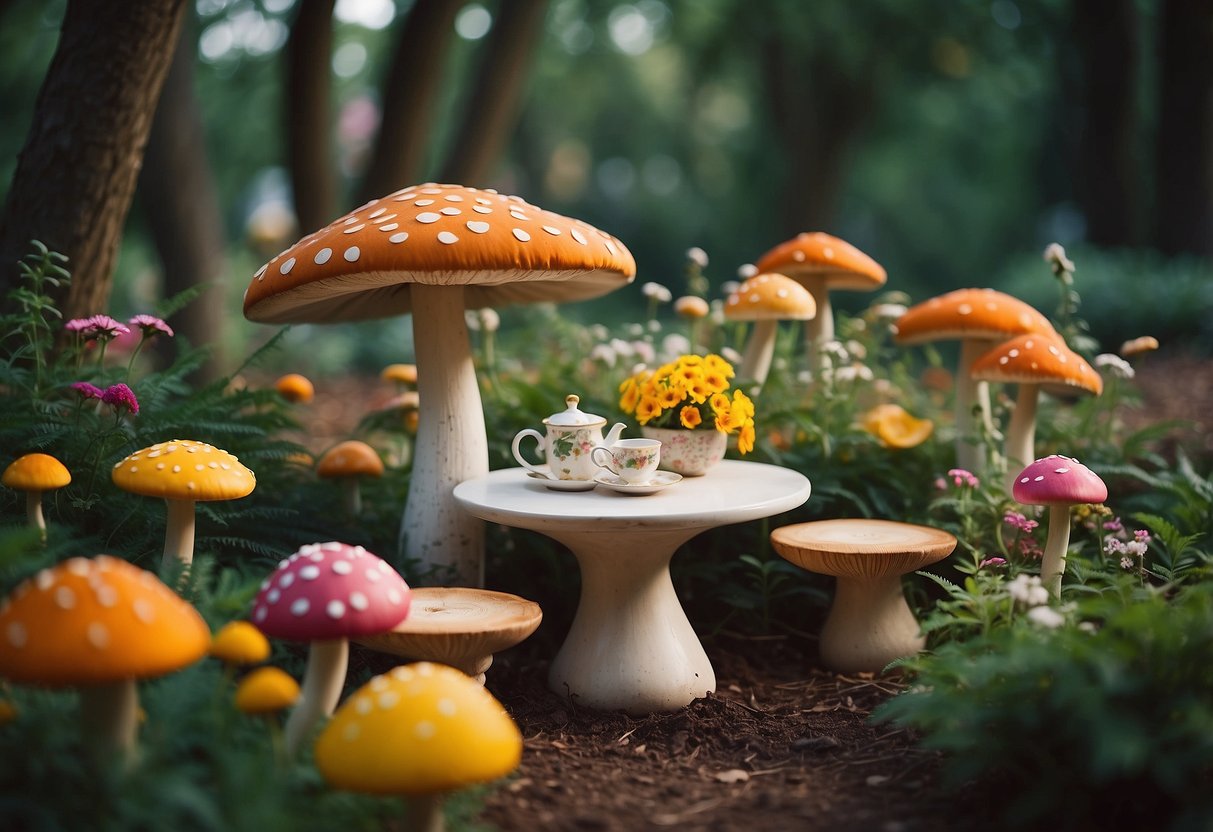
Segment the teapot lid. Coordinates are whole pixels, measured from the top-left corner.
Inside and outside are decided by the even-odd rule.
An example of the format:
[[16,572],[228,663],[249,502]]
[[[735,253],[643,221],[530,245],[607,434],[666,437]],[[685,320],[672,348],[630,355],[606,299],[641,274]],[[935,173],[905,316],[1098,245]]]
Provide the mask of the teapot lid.
[[545,424],[557,426],[587,426],[605,423],[605,418],[583,412],[578,408],[579,396],[570,393],[565,399],[567,407],[564,411],[556,413],[544,420]]

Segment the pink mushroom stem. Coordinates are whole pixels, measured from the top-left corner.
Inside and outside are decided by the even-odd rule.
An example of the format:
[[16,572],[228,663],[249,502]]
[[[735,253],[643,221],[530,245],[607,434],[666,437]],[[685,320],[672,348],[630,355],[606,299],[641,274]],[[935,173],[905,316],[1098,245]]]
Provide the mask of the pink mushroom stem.
[[313,728],[322,720],[332,715],[339,700],[345,680],[349,653],[348,640],[344,638],[311,642],[300,699],[288,718],[285,728],[285,742],[287,755],[294,757]]

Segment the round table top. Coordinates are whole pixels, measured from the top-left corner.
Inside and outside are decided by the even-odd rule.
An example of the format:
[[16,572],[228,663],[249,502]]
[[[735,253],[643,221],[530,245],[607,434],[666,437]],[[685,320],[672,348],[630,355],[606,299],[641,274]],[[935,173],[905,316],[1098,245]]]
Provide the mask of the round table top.
[[896,521],[863,518],[822,520],[789,525],[773,530],[770,537],[773,549],[785,559],[810,571],[839,576],[890,574],[905,574],[947,557],[958,543],[954,535],[939,529]]
[[493,653],[518,643],[535,631],[542,619],[542,611],[537,603],[512,594],[476,588],[454,587],[414,587],[411,592],[410,616],[387,632],[354,639],[359,643],[378,651],[407,656],[425,655],[426,645],[435,642],[463,640],[485,653]]
[[494,471],[482,477],[460,483],[454,490],[454,499],[471,514],[484,520],[540,531],[548,529],[600,531],[632,529],[638,527],[670,529],[685,528],[706,528],[762,518],[795,508],[807,500],[812,489],[809,480],[799,472],[774,465],[725,459],[704,476],[686,478],[654,493],[641,496],[621,493],[601,487],[581,492],[553,491],[521,467]]

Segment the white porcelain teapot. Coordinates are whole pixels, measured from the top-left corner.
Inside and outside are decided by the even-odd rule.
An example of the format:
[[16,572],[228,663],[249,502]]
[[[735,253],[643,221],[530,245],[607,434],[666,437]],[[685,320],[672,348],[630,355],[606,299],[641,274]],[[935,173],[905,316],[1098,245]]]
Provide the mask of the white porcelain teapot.
[[[579,397],[571,394],[566,397],[566,409],[541,420],[546,428],[546,436],[533,429],[524,429],[514,437],[512,445],[513,456],[521,466],[551,479],[590,481],[600,472],[590,457],[595,446],[614,444],[625,427],[624,423],[616,423],[604,440],[602,429],[607,423],[606,418],[582,412],[578,407]],[[547,463],[546,470],[522,457],[520,448],[522,440],[532,436],[544,453]]]

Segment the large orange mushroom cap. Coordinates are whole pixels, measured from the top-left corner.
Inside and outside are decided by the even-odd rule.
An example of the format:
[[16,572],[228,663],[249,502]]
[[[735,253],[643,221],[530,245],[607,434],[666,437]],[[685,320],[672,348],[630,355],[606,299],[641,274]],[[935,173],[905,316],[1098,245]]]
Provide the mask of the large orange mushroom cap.
[[1052,393],[1058,394],[1086,392],[1097,396],[1102,393],[1103,383],[1101,376],[1079,355],[1070,349],[1059,334],[1047,332],[1022,335],[1002,343],[987,352],[973,363],[970,373],[977,379],[1002,383],[1035,384]]
[[13,681],[54,686],[93,685],[163,675],[196,662],[206,655],[210,642],[210,631],[198,612],[166,586],[154,575],[118,558],[104,555],[91,559],[77,557],[40,572],[16,587],[0,608],[0,675]]
[[594,298],[630,282],[637,271],[634,259],[622,241],[586,223],[535,207],[519,197],[455,185],[432,183],[406,188],[372,201],[306,237],[265,264],[255,273],[244,298],[244,314],[251,320],[270,323],[350,321],[385,317],[412,311],[410,284],[462,285],[467,308],[545,301],[573,301]]
[[970,288],[956,290],[915,305],[906,311],[896,322],[896,340],[903,344],[916,344],[939,340],[974,338],[994,341],[1007,339],[1030,332],[1053,332],[1053,327],[1046,317],[1030,305],[1002,292],[987,288]]
[[797,278],[808,275],[821,275],[826,277],[830,288],[871,291],[885,284],[887,277],[886,270],[868,255],[844,240],[822,232],[805,232],[776,246],[763,255],[755,264],[759,272],[774,272]]

